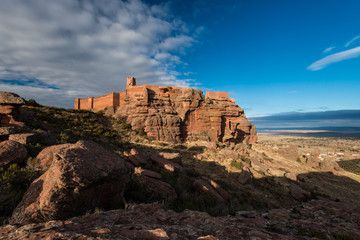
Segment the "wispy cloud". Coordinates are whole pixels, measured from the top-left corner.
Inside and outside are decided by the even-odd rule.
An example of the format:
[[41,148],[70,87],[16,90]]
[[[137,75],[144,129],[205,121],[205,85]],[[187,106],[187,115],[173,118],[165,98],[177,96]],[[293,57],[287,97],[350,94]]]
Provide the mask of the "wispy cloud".
[[345,47],[348,47],[352,44],[357,40],[360,39],[360,35],[359,35],[355,37],[345,44]]
[[356,58],[360,56],[360,47],[356,47],[354,48],[336,53],[332,54],[321,59],[313,63],[309,66],[307,68],[308,70],[315,71],[320,70],[326,67],[330,64],[343,61],[349,59]]
[[248,117],[249,120],[255,123],[255,126],[260,127],[311,127],[318,126],[316,127],[325,126],[340,126],[344,127],[349,126],[356,127],[360,127],[360,110],[336,110],[334,111],[328,111],[306,112],[292,112],[280,113],[271,115],[259,116],[254,115]]
[[336,46],[332,46],[327,48],[323,51],[324,54],[327,53],[331,52],[335,47]]
[[139,0],[107,0],[99,1],[85,0],[81,1],[67,0],[58,1],[36,0],[0,0],[0,78],[1,90],[11,90],[27,98],[39,96],[43,104],[55,104],[55,98],[60,106],[71,107],[74,97],[84,97],[90,95],[101,95],[113,90],[120,91],[125,87],[126,76],[135,76],[140,84],[144,83],[166,85],[190,86],[192,80],[177,70],[178,65],[187,72],[186,65],[181,58],[184,53],[196,43],[201,27],[189,26],[180,19],[174,17],[166,4],[154,5],[147,4]]

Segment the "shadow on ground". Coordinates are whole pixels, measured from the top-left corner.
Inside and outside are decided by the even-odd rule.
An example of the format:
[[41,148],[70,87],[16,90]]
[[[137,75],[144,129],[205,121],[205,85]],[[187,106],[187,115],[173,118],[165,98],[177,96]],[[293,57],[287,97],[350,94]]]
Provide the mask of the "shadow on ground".
[[[148,166],[153,170],[161,173],[163,180],[171,185],[178,194],[178,198],[169,202],[163,199],[165,206],[176,211],[182,211],[186,209],[205,211],[214,216],[233,214],[240,210],[268,210],[276,208],[289,208],[295,206],[313,199],[326,199],[334,201],[348,202],[360,204],[360,183],[348,177],[335,175],[331,172],[311,172],[304,174],[299,174],[295,181],[285,177],[272,177],[266,176],[257,179],[253,178],[245,184],[240,184],[241,173],[228,172],[225,167],[215,162],[197,160],[194,156],[204,152],[204,147],[199,146],[188,148],[182,145],[173,146],[165,144],[159,150],[141,145],[133,146],[139,149],[150,157],[154,155],[159,155],[159,152],[174,153],[179,155],[171,160],[183,166],[182,171],[175,173],[171,173],[155,166]],[[232,198],[228,201],[220,202],[210,196],[205,196],[200,194],[194,189],[193,184],[196,179],[200,179],[205,177],[215,181],[231,194]]]

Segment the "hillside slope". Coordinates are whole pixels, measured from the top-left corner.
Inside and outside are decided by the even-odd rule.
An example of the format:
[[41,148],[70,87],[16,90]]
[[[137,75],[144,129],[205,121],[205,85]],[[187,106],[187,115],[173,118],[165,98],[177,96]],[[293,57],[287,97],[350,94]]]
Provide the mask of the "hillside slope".
[[[325,239],[358,239],[360,233],[349,221],[360,223],[359,216],[349,214],[360,206],[360,176],[344,171],[331,159],[320,162],[314,158],[307,160],[303,158],[298,146],[293,144],[272,146],[265,142],[251,145],[245,144],[230,145],[200,141],[172,143],[149,140],[140,132],[133,131],[129,125],[103,113],[83,110],[71,110],[42,106],[33,101],[29,101],[19,108],[19,113],[14,119],[17,125],[1,125],[2,129],[12,127],[11,133],[3,133],[0,144],[19,144],[25,146],[27,155],[15,164],[4,165],[0,177],[0,209],[4,225],[12,215],[12,224],[39,222],[39,225],[25,225],[24,228],[33,228],[31,237],[48,236],[59,236],[60,240],[78,234],[84,238],[98,237],[102,239],[118,237],[135,239],[135,235],[143,239],[167,239],[176,233],[179,239],[197,239],[201,236],[213,235],[214,239],[248,238],[266,236],[270,239],[299,239],[303,236]],[[14,240],[25,234],[18,225],[7,225],[0,228],[0,237],[11,236]],[[102,225],[101,232],[76,230],[71,225]],[[124,208],[129,210],[116,210],[124,214],[124,219],[110,220],[109,225],[101,219],[113,219],[115,212],[108,210]],[[346,228],[341,229],[331,225],[334,218],[342,224],[348,224]],[[181,233],[183,224],[188,224],[193,232]],[[69,224],[64,235],[60,234],[65,223]],[[166,219],[189,219],[167,223]],[[47,230],[46,224],[55,224],[51,231]],[[196,223],[198,214],[205,223]],[[194,212],[194,210],[208,213],[214,217]],[[141,212],[143,220],[133,217]],[[72,216],[80,216],[73,220],[65,221]],[[125,232],[126,227],[138,229]],[[81,206],[72,211],[71,205]],[[48,220],[59,220],[55,222],[41,223]],[[142,205],[155,202],[159,205]],[[212,221],[215,225],[206,225]]]

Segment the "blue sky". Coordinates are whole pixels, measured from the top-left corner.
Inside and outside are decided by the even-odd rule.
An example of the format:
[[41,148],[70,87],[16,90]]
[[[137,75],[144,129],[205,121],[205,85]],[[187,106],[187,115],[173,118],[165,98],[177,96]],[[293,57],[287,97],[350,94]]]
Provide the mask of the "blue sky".
[[[27,98],[36,98],[41,104],[70,107],[75,97],[95,96],[124,89],[126,76],[134,75],[140,83],[197,87],[203,90],[227,91],[246,112],[250,118],[294,112],[311,112],[345,110],[359,110],[360,68],[360,2],[353,0],[291,0],[227,0],[219,1],[211,0],[179,1],[134,0],[126,1],[110,0],[94,2],[90,1],[2,0],[0,6],[0,90],[16,92]],[[359,121],[353,121],[353,125],[360,126]]]

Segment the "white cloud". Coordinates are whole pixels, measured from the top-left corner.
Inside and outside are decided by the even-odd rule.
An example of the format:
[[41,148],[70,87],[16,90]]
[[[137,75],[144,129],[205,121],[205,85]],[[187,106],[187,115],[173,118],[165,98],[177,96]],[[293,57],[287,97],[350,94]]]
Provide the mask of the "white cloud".
[[[121,91],[125,86],[125,80],[127,76],[136,76],[139,84],[143,83],[165,85],[189,86],[193,80],[179,79],[180,73],[176,70],[176,66],[187,64],[181,61],[180,55],[195,43],[198,29],[191,31],[184,22],[179,19],[174,19],[165,4],[150,6],[138,0],[121,1],[115,0],[92,1],[88,0],[81,1],[67,0],[58,1],[38,0],[1,0],[0,8],[0,91],[13,91],[25,97],[38,99],[41,103],[61,106],[72,107],[74,98],[105,94],[111,91]],[[25,86],[11,85],[3,80],[15,80],[26,81],[36,78],[42,85]],[[45,86],[54,86],[56,89],[49,89]]]
[[355,37],[345,44],[345,47],[348,47],[352,44],[357,40],[360,39],[360,35],[359,35]]
[[254,114],[252,115],[248,115],[247,117],[248,119],[252,119],[266,117],[271,116],[269,115],[264,115],[258,114]]
[[321,59],[313,63],[309,66],[307,68],[308,70],[315,71],[320,70],[324,68],[330,64],[342,61],[349,59],[356,58],[360,56],[360,47],[355,47],[355,48],[332,54]]
[[328,53],[332,51],[335,47],[336,46],[332,46],[327,48],[322,52],[324,53]]

